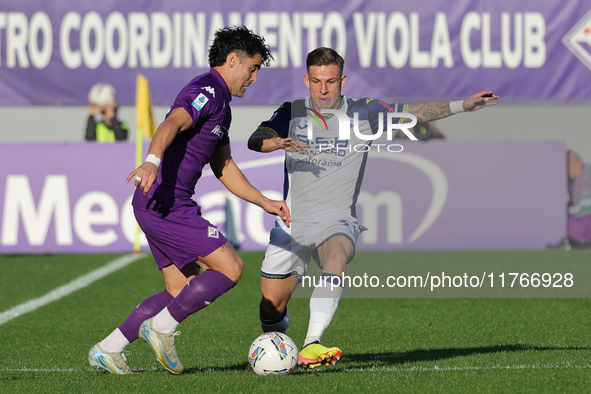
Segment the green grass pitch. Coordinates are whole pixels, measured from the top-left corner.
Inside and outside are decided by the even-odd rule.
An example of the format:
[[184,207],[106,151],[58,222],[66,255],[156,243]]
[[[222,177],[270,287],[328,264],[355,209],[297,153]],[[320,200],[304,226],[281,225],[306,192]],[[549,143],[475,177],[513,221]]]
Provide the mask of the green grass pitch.
[[[344,298],[322,342],[329,346],[340,346],[344,356],[338,364],[312,371],[299,370],[286,377],[258,377],[248,369],[247,354],[251,341],[261,333],[258,319],[260,252],[242,252],[246,272],[238,285],[211,305],[183,322],[179,328],[182,333],[176,340],[178,352],[187,370],[180,376],[169,374],[159,365],[148,346],[139,339],[127,348],[128,365],[138,373],[128,376],[116,376],[91,369],[86,358],[90,347],[113,330],[141,300],[162,289],[163,282],[150,255],[63,298],[0,325],[0,392],[143,392],[172,393],[195,392],[485,392],[588,392],[591,380],[591,299],[585,298]],[[0,314],[14,306],[38,297],[117,258],[112,255],[0,255]],[[511,266],[524,262],[555,264],[558,270],[563,264],[591,264],[591,253],[582,250],[566,251],[530,251],[359,252],[352,263],[360,267],[366,261],[394,260],[403,267],[418,261],[498,261]],[[308,299],[295,297],[289,305],[292,324],[288,333],[300,347],[307,329]]]

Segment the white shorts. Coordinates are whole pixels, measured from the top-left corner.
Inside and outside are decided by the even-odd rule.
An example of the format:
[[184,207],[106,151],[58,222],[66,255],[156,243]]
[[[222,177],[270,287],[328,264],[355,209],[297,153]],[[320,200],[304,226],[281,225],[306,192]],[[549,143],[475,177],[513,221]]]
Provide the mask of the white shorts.
[[283,279],[293,275],[302,276],[306,273],[312,258],[319,264],[316,251],[318,247],[331,238],[338,235],[347,236],[355,249],[358,236],[365,228],[359,225],[355,218],[349,217],[338,221],[314,223],[292,223],[290,228],[286,227],[282,220],[278,219],[275,226],[270,233],[270,241],[266,251],[261,270],[261,275],[266,278],[275,279]]

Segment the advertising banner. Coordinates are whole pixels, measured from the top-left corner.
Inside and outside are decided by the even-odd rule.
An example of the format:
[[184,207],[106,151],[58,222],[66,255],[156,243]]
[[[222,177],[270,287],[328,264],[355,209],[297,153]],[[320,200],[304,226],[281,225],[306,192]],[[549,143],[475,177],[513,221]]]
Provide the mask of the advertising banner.
[[[400,143],[402,151],[377,144],[372,145],[357,208],[359,222],[369,229],[361,234],[358,244],[360,250],[436,249],[541,249],[561,239],[566,233],[566,154],[563,142],[472,142],[430,141]],[[70,144],[0,144],[0,155],[4,164],[0,168],[0,253],[28,253],[123,252],[132,251],[137,228],[130,203],[135,186],[124,181],[134,167],[134,146],[130,143],[102,144],[74,143]],[[198,184],[194,199],[202,206],[203,216],[215,224],[243,250],[264,250],[268,241],[268,234],[274,223],[274,217],[232,195],[207,168]],[[271,198],[282,199],[284,158],[282,153],[264,154],[248,151],[243,142],[232,146],[234,159],[252,184]],[[142,237],[142,250],[148,250],[146,240]]]
[[346,58],[345,72],[349,75],[346,93],[352,96],[390,97],[464,97],[482,90],[491,90],[503,97],[591,97],[591,0],[535,1],[421,0],[413,1],[347,0],[336,2],[301,1],[285,2],[244,0],[240,2],[189,2],[150,0],[140,2],[47,0],[42,2],[30,0],[14,1],[0,0],[0,105],[86,105],[89,88],[96,82],[108,82],[116,88],[121,105],[133,105],[137,73],[148,77],[155,105],[170,105],[178,91],[193,78],[209,70],[208,51],[216,30],[228,25],[243,24],[265,37],[274,57],[272,68],[260,70],[259,81],[238,104],[257,105],[277,105],[290,97],[306,95],[302,81],[307,53],[320,46],[332,46]]

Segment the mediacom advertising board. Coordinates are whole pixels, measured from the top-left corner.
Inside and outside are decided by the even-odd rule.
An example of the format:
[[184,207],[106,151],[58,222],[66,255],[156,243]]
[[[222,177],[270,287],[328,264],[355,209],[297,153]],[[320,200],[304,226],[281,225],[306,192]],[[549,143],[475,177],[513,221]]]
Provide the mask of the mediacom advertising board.
[[[565,145],[561,142],[503,142],[408,141],[400,143],[404,150],[392,152],[374,143],[368,155],[366,173],[357,206],[359,222],[369,229],[359,237],[358,247],[362,250],[433,249],[541,249],[561,239],[566,232],[566,176]],[[0,152],[4,165],[0,167],[0,253],[126,252],[133,250],[137,228],[131,204],[134,187],[124,181],[134,167],[135,148],[133,143],[101,144],[75,143],[71,144],[0,144]],[[198,184],[195,199],[201,206],[205,217],[215,224],[243,250],[264,250],[268,241],[268,234],[274,223],[274,217],[232,195],[207,169]],[[234,159],[250,181],[270,198],[283,199],[283,154],[262,154],[248,151],[244,143],[232,143]],[[145,238],[141,237],[142,249],[148,250]]]

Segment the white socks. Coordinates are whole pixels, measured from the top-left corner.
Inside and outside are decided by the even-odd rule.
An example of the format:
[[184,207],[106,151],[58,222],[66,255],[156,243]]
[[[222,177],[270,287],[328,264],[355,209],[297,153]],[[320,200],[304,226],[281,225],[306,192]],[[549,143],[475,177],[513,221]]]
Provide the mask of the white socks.
[[[315,288],[310,299],[310,315],[308,331],[304,342],[304,346],[316,341],[320,342],[324,332],[328,327],[338,307],[339,302],[345,288],[339,286],[340,282],[332,282],[333,277],[340,280],[340,277],[332,274],[323,273],[322,278],[322,285]],[[331,283],[336,283],[332,287]]]
[[[125,348],[130,343],[120,330],[118,327],[112,333],[99,343],[100,347],[107,352],[112,353],[121,353]],[[164,333],[173,333],[179,324],[170,314],[167,308],[165,308],[155,316],[152,321],[152,326],[156,331]]]
[[175,320],[171,315],[166,306],[164,309],[155,316],[152,321],[152,325],[155,330],[162,333],[170,333],[168,334],[174,333],[176,329],[180,323]]
[[119,353],[123,352],[124,348],[130,343],[120,330],[121,329],[117,328],[99,344],[101,348],[107,352],[112,353]]

